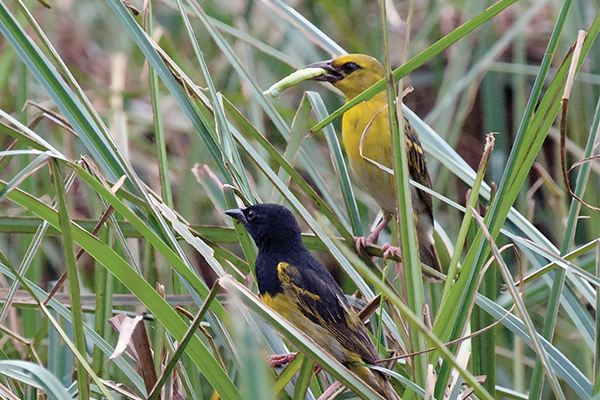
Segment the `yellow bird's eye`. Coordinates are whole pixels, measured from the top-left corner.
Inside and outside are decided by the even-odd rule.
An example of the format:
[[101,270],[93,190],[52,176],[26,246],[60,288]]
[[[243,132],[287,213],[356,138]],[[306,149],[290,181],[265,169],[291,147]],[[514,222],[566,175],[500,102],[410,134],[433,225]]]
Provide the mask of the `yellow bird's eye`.
[[361,68],[360,67],[358,64],[357,64],[353,62],[345,62],[341,67],[342,72],[345,74],[349,74]]

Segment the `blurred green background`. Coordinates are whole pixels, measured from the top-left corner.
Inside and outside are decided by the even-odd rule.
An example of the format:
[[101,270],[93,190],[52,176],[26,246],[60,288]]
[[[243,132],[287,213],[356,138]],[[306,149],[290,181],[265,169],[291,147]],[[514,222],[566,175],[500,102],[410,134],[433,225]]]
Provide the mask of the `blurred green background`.
[[[337,398],[372,397],[354,376],[295,342],[298,333],[272,320],[274,313],[241,289],[244,285],[254,291],[252,242],[222,212],[236,205],[233,187],[250,202],[280,202],[296,210],[309,246],[337,278],[345,292],[368,300],[384,286],[404,297],[401,280],[394,281],[395,263],[373,265],[356,257],[349,237],[367,233],[379,208],[342,170],[345,163],[337,141],[341,119],[309,137],[310,128],[343,105],[343,97],[329,86],[307,81],[283,93],[280,99],[269,99],[261,92],[298,68],[346,51],[384,59],[380,1],[162,1],[153,3],[79,0],[50,2],[2,2],[0,12],[0,237],[1,269],[0,357],[3,395],[33,399],[41,391],[57,397],[87,397],[79,391],[91,390],[92,396],[147,397],[152,386],[135,356],[107,362],[119,335],[106,322],[113,312],[126,311],[132,316],[146,312],[155,373],[172,359],[175,341],[181,342],[190,321],[173,310],[178,304],[196,315],[216,279],[230,273],[234,278],[201,318],[206,335],[195,330],[184,355],[177,354],[173,365],[178,372],[163,384],[171,395],[186,398],[284,398],[318,398],[333,379],[340,379],[353,390]],[[454,352],[462,362],[457,383],[477,375],[487,376],[477,398],[584,398],[598,392],[596,297],[600,215],[570,198],[562,178],[559,117],[570,48],[580,30],[589,31],[567,108],[566,165],[597,154],[600,86],[599,13],[597,0],[484,2],[483,1],[385,2],[392,70],[411,60],[403,85],[415,88],[402,100],[419,117],[411,117],[426,150],[435,192],[441,196],[434,201],[439,250],[446,265],[458,245],[462,271],[455,287],[425,282],[424,302],[430,306],[434,334],[445,343],[501,320],[499,324]],[[514,281],[528,276],[527,284],[520,286],[523,310],[510,309],[519,300],[512,295],[497,263],[488,269],[479,287],[478,273],[490,254],[475,222],[464,218],[456,203],[464,206],[489,132],[498,132],[484,180],[500,186],[492,204],[486,183],[478,192],[482,216],[490,206],[488,229],[499,246],[515,244],[501,255]],[[407,315],[408,306],[386,293],[387,304],[372,317],[371,332],[384,347],[401,351],[421,346],[439,347],[424,335],[419,343],[408,327],[423,321]],[[437,380],[404,359],[393,367],[395,386],[406,399],[422,396],[428,388],[441,400],[454,364],[446,356],[438,366],[439,350],[422,357],[437,370]],[[569,171],[570,187],[587,203],[600,207],[600,163],[594,159]],[[295,361],[279,378],[264,366],[265,355],[285,351],[291,342],[309,357]],[[61,284],[49,310],[37,303],[65,272],[70,284]],[[115,211],[93,239],[77,227],[91,231],[110,204]],[[555,345],[543,351],[529,339],[534,329]],[[123,176],[127,179],[115,197],[105,190]],[[463,220],[469,229],[466,241],[457,241]],[[81,304],[82,312],[60,308],[60,304]],[[460,384],[447,391],[448,398],[459,398]],[[313,361],[330,372],[313,374]],[[68,341],[88,356],[76,357]],[[133,392],[119,394],[116,384],[122,384]],[[483,299],[470,311],[478,290]],[[154,289],[163,284],[165,301]],[[27,281],[15,280],[17,270]],[[384,335],[376,327],[383,320]],[[86,251],[75,262],[80,247]],[[343,189],[349,179],[352,192]]]

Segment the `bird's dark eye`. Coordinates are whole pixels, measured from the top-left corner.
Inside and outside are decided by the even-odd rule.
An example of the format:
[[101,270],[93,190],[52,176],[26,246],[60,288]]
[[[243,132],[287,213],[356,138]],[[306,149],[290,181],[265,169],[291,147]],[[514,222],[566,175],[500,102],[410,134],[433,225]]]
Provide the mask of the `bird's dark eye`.
[[251,220],[255,218],[256,214],[254,211],[250,210],[247,215],[248,216],[246,216],[248,220]]
[[360,67],[360,66],[353,62],[346,62],[341,66],[341,70],[346,74],[349,74],[361,68]]

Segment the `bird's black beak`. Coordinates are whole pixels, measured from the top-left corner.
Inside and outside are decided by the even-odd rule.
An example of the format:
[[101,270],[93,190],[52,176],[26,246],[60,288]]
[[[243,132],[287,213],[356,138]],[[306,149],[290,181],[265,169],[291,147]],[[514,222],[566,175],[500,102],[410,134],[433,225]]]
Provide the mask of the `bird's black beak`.
[[324,69],[328,71],[328,73],[310,78],[310,80],[316,81],[320,81],[334,83],[339,81],[343,79],[343,75],[339,71],[339,70],[334,67],[332,60],[327,61],[323,61],[314,63],[306,66],[305,68],[320,68]]
[[242,210],[243,209],[237,208],[239,209],[232,209],[225,211],[225,215],[226,214],[235,219],[243,223],[246,221],[245,216]]

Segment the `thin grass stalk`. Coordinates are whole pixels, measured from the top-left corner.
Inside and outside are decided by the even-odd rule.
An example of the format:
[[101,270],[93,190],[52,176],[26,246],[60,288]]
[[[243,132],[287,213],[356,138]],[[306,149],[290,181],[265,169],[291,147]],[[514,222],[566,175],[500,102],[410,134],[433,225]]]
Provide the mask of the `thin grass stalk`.
[[[296,356],[284,369],[278,376],[274,386],[274,393],[277,395],[285,390],[286,386],[291,382],[295,375],[299,372],[306,357],[303,353],[299,352]],[[312,372],[312,366],[311,368],[311,374]],[[300,377],[297,378],[301,379]]]
[[406,320],[413,326],[417,327],[421,333],[425,336],[433,348],[439,350],[441,356],[455,368],[469,385],[475,389],[475,394],[482,399],[493,399],[483,386],[479,385],[477,379],[466,369],[462,366],[444,343],[423,323],[421,310],[419,314],[415,314],[404,302],[392,288],[382,282],[381,278],[360,261],[356,255],[347,250],[345,253],[350,260],[355,264],[357,269],[369,284],[373,285],[388,301],[392,307],[395,307],[402,317]]
[[[566,254],[570,249],[574,238],[580,210],[582,205],[578,200],[572,198],[569,209],[565,235],[561,250],[561,254]],[[600,132],[600,98],[597,104],[595,114],[590,128],[590,132],[585,150],[584,158],[592,157]],[[594,395],[600,394],[600,378],[599,380],[600,369],[598,357],[600,353],[600,342],[599,338],[600,326],[596,317],[594,364]],[[582,198],[586,189],[591,167],[590,163],[584,163],[578,172],[574,193],[577,197]],[[596,290],[596,310],[599,310],[598,305],[600,302],[597,288]],[[600,271],[598,267],[600,264],[596,263],[596,276],[599,277]]]
[[508,289],[524,322],[532,341],[534,349],[539,356],[554,393],[560,400],[567,400],[562,390],[555,373],[552,369],[547,352],[542,345],[534,326],[519,292],[513,280],[509,270],[501,256],[499,251],[484,223],[483,218],[478,215],[476,211],[472,209],[473,214],[483,232],[483,233],[490,245],[495,261],[499,266]]
[[302,363],[300,371],[297,382],[295,386],[294,400],[301,400],[305,399],[306,392],[311,379],[312,378],[313,366],[314,365],[309,358],[301,354],[298,355],[301,356]]
[[[78,274],[75,257],[73,250],[73,240],[62,181],[56,160],[51,160],[50,165],[52,172],[52,176],[57,198],[58,214],[62,235],[65,261],[69,282],[69,288],[71,305],[73,320],[73,336],[77,349],[81,355],[86,355],[87,353],[83,328],[83,319],[81,305],[80,290]],[[89,399],[89,387],[87,374],[83,364],[85,361],[79,360],[78,365],[77,372],[79,392],[79,397],[84,400]]]
[[[310,102],[304,94],[301,101],[297,109],[293,119],[290,131],[290,137],[283,155],[283,159],[285,159],[290,166],[294,164],[294,160],[299,152],[302,140],[305,135],[304,132],[310,113]],[[288,188],[292,178],[281,165],[278,175],[281,180],[288,183]],[[282,201],[282,195],[273,188],[273,192],[271,202],[278,203]],[[256,129],[257,133],[261,131]]]
[[[349,174],[337,135],[332,126],[324,127],[325,134],[329,148],[332,154],[333,166],[339,179],[343,198],[351,225],[353,235],[357,237],[363,236],[362,225],[351,183]],[[319,95],[313,92],[307,92],[306,94],[317,114],[319,118],[324,118],[327,113],[325,105]]]
[[[495,238],[510,209],[542,143],[560,106],[558,99],[559,93],[564,85],[568,63],[571,58],[570,54],[561,67],[548,89],[538,108],[535,116],[527,131],[513,149],[506,172],[498,190],[498,194],[495,198],[486,217],[486,222],[491,235]],[[444,326],[437,324],[434,330],[439,336],[445,339],[458,337],[462,331],[467,317],[466,310],[474,293],[475,287],[471,284],[473,277],[477,276],[485,260],[489,250],[480,231],[463,264],[463,272],[455,287],[454,306],[448,309],[441,311],[455,322],[449,326]],[[582,56],[578,62],[578,67],[587,54],[600,26],[600,18],[597,18],[583,46]],[[436,395],[441,395],[443,388],[440,383],[436,389]],[[468,267],[465,274],[465,265]]]
[[[127,163],[117,151],[117,147],[106,126],[73,76],[25,4],[19,0],[17,4],[38,36],[41,42],[49,51],[53,59],[61,69],[64,76],[59,76],[52,64],[39,48],[15,22],[10,14],[5,15],[6,8],[0,9],[1,21],[0,28],[4,28],[4,32],[14,48],[39,82],[44,86],[50,96],[52,96],[58,108],[67,119],[74,130],[78,132],[88,151],[96,157],[98,161],[113,180],[131,171]],[[127,183],[128,188],[135,193],[141,188],[133,181]],[[70,84],[68,85],[64,82],[65,77]],[[74,92],[71,88],[75,88]]]
[[[222,103],[215,87],[203,55],[183,5],[182,0],[176,0],[183,22],[197,59],[202,71],[209,90],[212,101],[213,112],[215,117],[216,131],[225,159],[223,160],[227,165],[237,184],[239,189],[243,191],[248,198],[253,198],[252,192],[234,141],[229,130]],[[211,23],[207,20],[209,27]],[[190,1],[190,5],[195,5]]]
[[[24,62],[19,59],[14,61],[16,65],[17,79],[17,84],[15,102],[16,117],[23,125],[27,125],[27,110],[26,105],[29,85],[27,81],[28,75],[27,68]],[[22,273],[29,271],[28,276],[41,278],[42,272],[39,257],[35,257],[33,262],[32,260],[27,261],[30,255],[29,251],[32,245],[43,237],[36,238],[34,235],[29,246],[26,245],[27,240],[26,237],[19,238],[21,240],[22,253],[26,254],[26,260],[21,265],[25,267]],[[28,337],[34,334],[36,329],[39,329],[39,323],[35,322],[36,316],[36,312],[32,310],[23,310],[22,316],[23,326],[23,333]],[[7,297],[4,307],[0,316],[0,325],[4,320],[4,312],[8,310],[12,301],[14,294],[18,287],[18,283],[16,280],[11,286],[11,292]],[[37,193],[40,188],[36,188],[33,179],[27,179],[22,183],[21,187],[31,193]],[[29,157],[19,157],[20,169],[24,170],[27,165]],[[21,14],[16,17],[21,24],[24,19],[24,16]],[[6,161],[10,161],[10,157],[6,157]],[[37,252],[37,246],[35,252]]]
[[[394,79],[397,81],[401,79],[459,40],[482,24],[487,21],[518,0],[502,0],[490,7],[485,11],[474,18],[468,21],[411,59],[407,61],[393,72]],[[317,132],[337,118],[360,102],[368,100],[378,93],[384,90],[386,84],[384,78],[344,105],[332,113],[326,118],[311,128],[311,132]]]
[[[387,87],[387,100],[394,158],[394,173],[396,185],[397,210],[395,229],[401,245],[403,269],[405,274],[408,303],[411,310],[418,316],[423,310],[424,298],[421,264],[418,254],[411,197],[411,190],[409,180],[409,170],[406,137],[404,133],[404,120],[401,107],[397,107],[397,102],[402,102],[401,96],[397,96],[395,89],[395,84],[390,65],[386,7],[385,0],[381,0],[381,19]],[[412,372],[415,383],[421,387],[425,386],[427,366],[427,359],[426,354],[420,354],[412,358],[414,367]],[[410,332],[411,345],[408,351],[416,353],[425,349],[425,342],[424,338],[416,326],[411,325]],[[407,24],[407,37],[410,33],[410,24]],[[412,1],[409,7],[413,7]],[[416,165],[411,168],[418,168]],[[400,92],[402,87],[400,82]]]
[[216,283],[212,288],[204,303],[195,317],[179,344],[176,351],[173,354],[169,362],[162,371],[161,375],[152,389],[148,396],[148,400],[155,400],[160,396],[162,388],[173,371],[175,366],[183,355],[185,349],[190,342],[191,338],[195,335],[205,315],[209,308],[210,303],[214,300],[220,288],[218,281]]
[[[149,64],[149,73],[150,93],[152,105],[153,125],[156,142],[157,155],[158,159],[159,176],[160,178],[162,199],[170,208],[174,208],[169,175],[169,168],[168,157],[166,147],[164,127],[162,115],[162,111],[160,105],[160,95],[158,75],[153,66]],[[153,1],[147,1],[147,9],[145,13],[145,24],[147,32],[152,36],[154,29],[154,17],[152,8]]]
[[[472,370],[474,374],[486,377],[483,384],[492,396],[496,397],[495,388],[497,382],[496,361],[496,329],[488,329],[473,338],[471,342],[472,348]],[[506,103],[504,97],[498,95],[495,83],[498,78],[495,73],[488,73],[483,76],[480,89],[483,99],[483,130],[488,133],[492,129],[502,132],[504,137],[509,136],[505,117]],[[496,278],[496,271],[493,267],[485,271],[478,292],[495,302],[497,289]],[[475,305],[471,311],[470,324],[470,330],[478,331],[490,326],[495,322],[494,318]],[[493,27],[490,23],[481,27],[482,36],[476,53],[484,54],[491,44],[491,34]],[[514,25],[508,34],[503,35],[498,42],[509,43],[505,40],[512,32],[512,37],[516,36],[516,31],[521,31]],[[458,136],[458,128],[463,124],[455,125],[455,132]],[[497,53],[505,46],[495,46]],[[529,16],[536,15],[530,11]],[[474,90],[470,93],[475,95]],[[466,97],[461,100],[466,101]],[[454,139],[459,138],[455,135]]]
[[471,223],[473,217],[469,207],[475,208],[479,198],[479,191],[483,182],[494,145],[495,137],[489,133],[486,139],[486,144],[482,158],[480,162],[475,181],[472,187],[459,231],[454,250],[448,269],[447,276],[442,293],[443,293],[439,308],[440,310],[446,303],[458,269],[458,263],[470,229],[473,225]]
[[[94,265],[94,291],[96,295],[96,306],[94,312],[94,327],[95,331],[105,338],[109,338],[109,326],[107,322],[112,313],[113,285],[113,276],[95,260]],[[108,379],[109,375],[109,367],[107,363],[107,357],[97,345],[94,345],[93,354],[93,362],[92,366],[95,373],[102,379]],[[99,237],[104,243],[109,243],[111,235],[107,228],[100,232]]]

